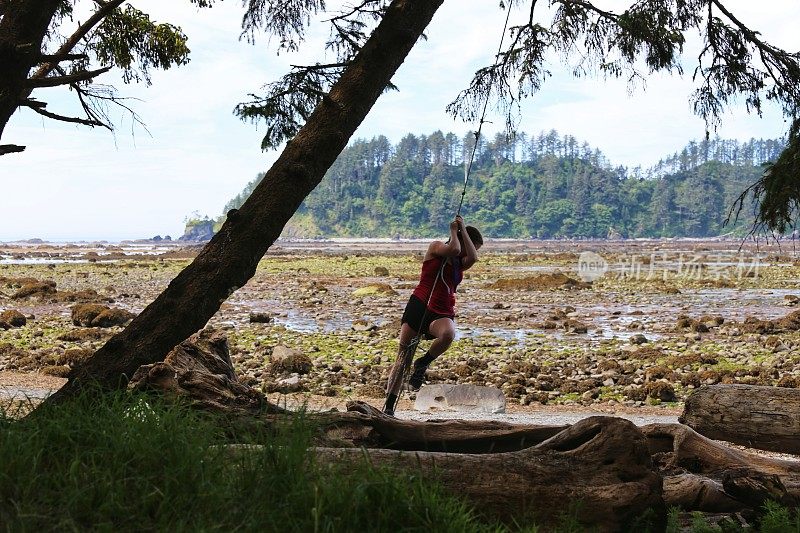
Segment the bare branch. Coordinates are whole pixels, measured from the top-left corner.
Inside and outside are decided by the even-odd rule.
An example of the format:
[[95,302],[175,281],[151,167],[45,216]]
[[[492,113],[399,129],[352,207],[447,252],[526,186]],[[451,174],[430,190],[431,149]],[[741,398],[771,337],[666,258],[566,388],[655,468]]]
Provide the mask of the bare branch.
[[87,81],[95,77],[111,70],[112,66],[108,66],[103,68],[92,71],[83,71],[71,74],[60,76],[49,77],[38,79],[31,79],[27,80],[26,85],[30,88],[34,88],[53,87],[63,85],[67,85],[83,81]]
[[47,102],[43,102],[33,99],[27,99],[20,102],[20,105],[27,107],[34,108],[43,108],[47,106]]
[[48,118],[64,122],[74,123],[93,127],[97,126],[104,127],[113,132],[112,128],[108,125],[102,122],[94,120],[75,117],[69,117],[50,112],[41,107],[31,107],[32,110],[39,114]]
[[16,153],[24,151],[27,148],[24,146],[15,145],[11,144],[5,145],[0,145],[0,156],[12,153]]

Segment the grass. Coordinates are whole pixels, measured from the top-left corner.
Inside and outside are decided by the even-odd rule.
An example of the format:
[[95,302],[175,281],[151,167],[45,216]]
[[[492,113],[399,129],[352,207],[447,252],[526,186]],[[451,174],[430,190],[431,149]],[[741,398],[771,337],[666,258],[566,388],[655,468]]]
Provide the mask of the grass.
[[[337,466],[317,464],[309,450],[314,429],[301,413],[281,426],[238,432],[231,424],[181,406],[164,404],[149,397],[120,394],[98,400],[85,397],[20,420],[14,412],[0,411],[0,531],[194,531],[198,530],[331,532],[346,531],[425,531],[460,532],[539,531],[527,518],[509,525],[496,523],[477,515],[465,501],[448,494],[435,483],[412,473],[400,474],[370,467],[366,462]],[[724,532],[749,531],[730,519],[711,525],[699,512],[687,519],[672,509],[665,531]],[[800,515],[768,502],[761,515],[758,531],[800,533]],[[548,531],[575,532],[587,531],[576,520],[578,505],[566,505],[560,525]],[[244,452],[232,454],[226,443],[256,444]]]
[[231,454],[224,445],[231,442],[231,433],[213,419],[181,407],[164,405],[147,398],[118,395],[97,403],[85,398],[21,421],[5,413],[0,422],[0,531],[72,531],[88,529],[106,531],[160,530],[373,531],[499,531],[503,526],[481,520],[467,504],[414,475],[396,475],[361,464],[334,467],[316,464],[307,451],[313,430],[300,416],[281,428],[234,437],[235,441],[260,445],[243,454]]

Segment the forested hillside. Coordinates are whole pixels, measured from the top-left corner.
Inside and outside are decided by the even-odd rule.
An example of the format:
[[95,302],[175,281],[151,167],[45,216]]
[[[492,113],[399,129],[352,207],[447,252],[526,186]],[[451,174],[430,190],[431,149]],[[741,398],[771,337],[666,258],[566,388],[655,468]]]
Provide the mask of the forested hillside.
[[[735,198],[761,174],[761,164],[777,157],[784,145],[784,140],[754,140],[743,142],[715,139],[691,142],[680,152],[667,157],[648,169],[613,166],[600,151],[571,137],[552,131],[533,136],[521,134],[511,141],[501,134],[478,146],[463,211],[468,222],[478,226],[490,237],[626,237],[715,236],[735,230],[722,225]],[[355,141],[342,153],[318,188],[309,196],[287,228],[288,234],[299,236],[388,236],[423,237],[443,234],[457,207],[464,178],[464,156],[468,156],[475,138],[471,133],[464,138],[438,131],[430,135],[407,135],[394,147],[385,136]],[[261,174],[225,206],[224,212],[240,206],[261,179]],[[752,218],[744,213],[737,227],[741,232]]]

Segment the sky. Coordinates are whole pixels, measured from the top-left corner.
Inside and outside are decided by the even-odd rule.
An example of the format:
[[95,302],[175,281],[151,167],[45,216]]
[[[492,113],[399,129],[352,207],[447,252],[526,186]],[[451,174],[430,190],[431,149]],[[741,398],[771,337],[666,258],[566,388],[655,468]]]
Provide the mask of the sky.
[[[25,153],[0,156],[0,241],[39,238],[54,241],[101,240],[114,241],[182,234],[185,218],[194,214],[218,216],[226,202],[275,160],[279,152],[259,150],[264,129],[241,121],[231,113],[235,105],[287,71],[288,64],[323,62],[325,31],[312,32],[300,54],[279,54],[268,36],[260,36],[254,45],[239,39],[242,9],[239,1],[220,2],[208,10],[198,10],[187,1],[135,0],[131,3],[157,20],[180,25],[189,37],[192,58],[188,66],[153,72],[152,86],[125,84],[112,72],[97,81],[115,86],[145,122],[146,130],[119,111],[112,112],[116,127],[114,132],[52,121],[24,109],[13,115],[1,142],[27,145]],[[662,75],[648,77],[645,87],[631,88],[623,81],[571,77],[569,67],[556,60],[547,65],[553,74],[540,92],[523,102],[518,129],[530,133],[555,129],[600,149],[614,165],[647,167],[705,134],[704,122],[692,114],[688,99],[692,90],[691,67],[683,77]],[[463,134],[477,126],[456,120],[445,113],[445,106],[467,85],[476,69],[491,62],[505,20],[496,0],[446,0],[426,32],[393,79],[400,91],[383,94],[353,138],[385,135],[394,143],[407,133],[428,134],[438,130]],[[725,5],[769,41],[790,51],[800,50],[796,21],[800,19],[800,3],[796,0],[729,0]],[[726,139],[772,138],[784,135],[788,126],[778,109],[767,108],[762,118],[747,115],[740,105],[725,115],[716,134]],[[73,94],[63,89],[41,89],[33,95],[48,102],[48,110],[65,114],[78,114]],[[503,118],[491,112],[484,130],[490,137],[502,129]],[[627,4],[621,0],[598,0],[598,4],[613,10]],[[512,24],[528,16],[522,9],[512,11]]]

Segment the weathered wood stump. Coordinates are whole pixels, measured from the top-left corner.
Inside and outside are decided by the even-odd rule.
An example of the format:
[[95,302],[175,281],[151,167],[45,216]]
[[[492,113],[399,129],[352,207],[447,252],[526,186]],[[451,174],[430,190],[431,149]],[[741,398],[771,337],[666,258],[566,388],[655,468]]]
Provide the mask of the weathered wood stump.
[[606,531],[617,531],[649,510],[662,518],[664,513],[661,477],[655,470],[649,455],[646,439],[635,425],[625,419],[609,417],[591,417],[575,424],[536,446],[513,452],[476,455],[434,452],[410,452],[381,449],[323,448],[316,449],[319,460],[337,463],[361,460],[365,455],[372,464],[395,469],[417,470],[440,481],[445,489],[467,498],[482,512],[505,519],[533,514],[535,522],[546,527],[555,523],[570,502],[580,503],[577,517],[582,523]]
[[745,385],[723,385],[702,386],[688,397],[684,410],[679,420],[709,438],[727,441],[754,448],[796,454],[800,454],[800,389]]
[[678,424],[651,424],[640,428],[647,439],[654,462],[665,477],[664,486],[664,499],[668,505],[677,505],[685,509],[712,512],[723,512],[760,507],[767,498],[789,505],[798,505],[800,501],[800,461],[777,459],[737,449],[711,440],[688,427]]
[[223,334],[210,329],[204,329],[175,347],[162,362],[140,367],[131,379],[128,386],[129,390],[146,391],[158,391],[168,398],[180,398],[190,401],[194,406],[210,410],[241,414],[255,414],[267,412],[278,413],[285,410],[268,402],[265,396],[253,388],[239,382],[233,368],[229,353],[227,337]]

